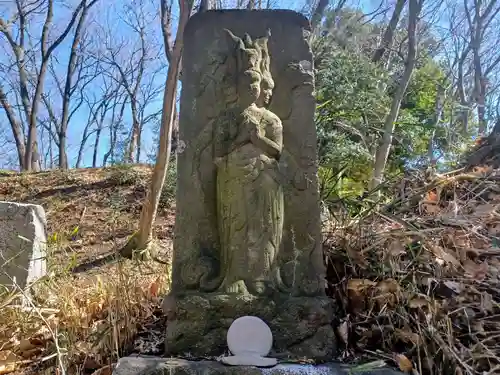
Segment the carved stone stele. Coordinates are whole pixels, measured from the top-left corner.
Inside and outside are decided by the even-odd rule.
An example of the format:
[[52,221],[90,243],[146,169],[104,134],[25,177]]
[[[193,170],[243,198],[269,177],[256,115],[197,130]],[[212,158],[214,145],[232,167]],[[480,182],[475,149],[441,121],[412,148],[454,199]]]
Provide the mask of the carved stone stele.
[[163,304],[168,314],[166,348],[168,354],[191,354],[197,356],[221,355],[225,349],[226,332],[234,319],[244,315],[257,315],[270,326],[274,336],[273,355],[328,360],[336,349],[332,325],[333,307],[325,292],[317,175],[316,133],[313,120],[315,104],[312,56],[308,42],[310,29],[307,19],[292,11],[267,11],[223,10],[195,14],[185,29],[179,139],[185,146],[178,155],[177,206],[174,245],[172,289]]

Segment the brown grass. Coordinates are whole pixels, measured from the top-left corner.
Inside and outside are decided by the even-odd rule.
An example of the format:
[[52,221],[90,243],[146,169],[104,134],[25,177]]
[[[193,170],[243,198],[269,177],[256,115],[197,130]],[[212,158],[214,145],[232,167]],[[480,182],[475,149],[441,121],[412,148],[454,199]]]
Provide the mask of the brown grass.
[[[460,171],[428,180],[410,180],[401,197],[356,221],[331,223],[326,239],[329,291],[342,312],[336,325],[342,360],[349,363],[364,363],[364,369],[387,362],[411,374],[479,375],[500,373],[500,259],[500,171],[489,168],[479,168],[469,174]],[[168,290],[170,269],[155,262],[136,262],[115,258],[116,251],[135,230],[150,171],[147,167],[117,168],[0,176],[0,199],[40,203],[48,212],[50,277],[37,284],[34,303],[38,308],[21,308],[5,294],[0,300],[0,368],[34,374],[89,374],[110,375],[113,362],[132,351],[153,354],[161,353],[163,321],[158,308],[159,296]],[[162,259],[169,260],[173,220],[172,207],[164,203],[155,228]]]
[[[102,169],[86,169],[63,172],[58,171],[0,176],[0,200],[19,201],[40,204],[45,208],[48,220],[48,255],[49,275],[34,287],[33,306],[21,307],[11,293],[4,292],[0,297],[0,373],[37,374],[88,374],[114,363],[119,357],[132,351],[155,353],[161,351],[161,339],[140,340],[143,334],[151,336],[151,331],[163,326],[159,309],[159,296],[166,292],[170,283],[170,268],[154,261],[139,262],[124,260],[115,255],[118,249],[135,230],[149,180],[150,168],[141,166]],[[172,202],[166,198],[160,210],[155,229],[160,257],[168,261],[171,255],[171,233],[173,225]]]

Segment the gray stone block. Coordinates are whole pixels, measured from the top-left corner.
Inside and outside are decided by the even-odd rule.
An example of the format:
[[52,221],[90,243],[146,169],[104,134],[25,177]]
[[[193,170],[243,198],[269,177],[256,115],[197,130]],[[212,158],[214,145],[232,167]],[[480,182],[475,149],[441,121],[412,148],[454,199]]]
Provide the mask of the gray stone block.
[[125,357],[120,359],[112,375],[346,375],[350,374],[361,375],[402,375],[402,373],[389,368],[361,369],[354,366],[348,366],[337,363],[332,363],[316,366],[310,365],[288,364],[282,364],[269,368],[260,368],[249,366],[226,366],[218,362],[212,361],[190,361],[178,359],[172,359],[152,357]]
[[17,203],[13,202],[0,202],[0,284],[9,288],[16,287],[25,288],[38,279],[46,274],[46,220],[44,208],[38,205]]

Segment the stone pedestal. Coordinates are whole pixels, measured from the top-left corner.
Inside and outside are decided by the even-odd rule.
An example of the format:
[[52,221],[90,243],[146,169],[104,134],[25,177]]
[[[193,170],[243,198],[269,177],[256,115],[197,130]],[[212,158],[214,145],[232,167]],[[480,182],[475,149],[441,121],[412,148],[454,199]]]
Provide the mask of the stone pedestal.
[[324,297],[293,297],[277,296],[273,298],[248,295],[242,296],[223,294],[191,294],[179,298],[167,297],[165,304],[168,314],[166,341],[166,354],[172,356],[189,354],[198,357],[220,356],[228,351],[226,340],[227,331],[234,320],[244,315],[256,315],[270,326],[273,336],[273,347],[269,356],[277,358],[307,358],[322,361],[331,360],[335,352],[335,337],[331,323],[334,314],[334,310],[331,299]]
[[259,368],[248,366],[237,366],[239,367],[226,366],[214,361],[190,361],[175,359],[168,359],[145,357],[126,357],[120,359],[114,372],[113,375],[348,375],[352,374],[361,375],[402,375],[402,373],[389,368],[377,368],[349,366],[336,363],[325,364],[320,366],[289,364],[280,364],[271,368]]

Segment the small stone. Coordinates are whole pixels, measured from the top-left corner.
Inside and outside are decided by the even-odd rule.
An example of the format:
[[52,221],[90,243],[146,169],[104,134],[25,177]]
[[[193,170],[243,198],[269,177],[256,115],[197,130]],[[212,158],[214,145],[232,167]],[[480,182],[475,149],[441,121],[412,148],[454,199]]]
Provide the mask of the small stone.
[[222,362],[229,365],[251,366],[264,367],[273,366],[277,364],[276,358],[263,358],[269,354],[272,347],[273,338],[272,333],[268,325],[258,317],[252,316],[244,316],[235,320],[230,327],[227,334],[227,344],[233,356],[225,357],[221,359]]
[[46,272],[46,221],[44,209],[38,205],[17,203],[15,202],[0,202],[0,271],[0,285],[4,285],[8,288],[19,288],[24,289],[41,277],[45,276]]

